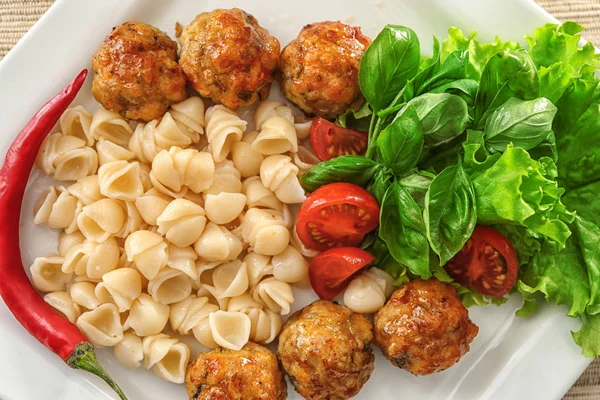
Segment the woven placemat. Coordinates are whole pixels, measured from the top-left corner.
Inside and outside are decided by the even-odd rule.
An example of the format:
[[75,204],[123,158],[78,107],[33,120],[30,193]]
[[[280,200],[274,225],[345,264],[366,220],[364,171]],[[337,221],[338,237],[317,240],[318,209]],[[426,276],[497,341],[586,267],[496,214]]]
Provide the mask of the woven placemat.
[[[52,4],[55,0],[0,0],[0,60],[11,48],[28,30]],[[535,1],[560,20],[574,20],[587,27],[584,33],[585,38],[600,46],[600,0],[537,0]],[[600,400],[600,359],[594,361],[562,400]]]

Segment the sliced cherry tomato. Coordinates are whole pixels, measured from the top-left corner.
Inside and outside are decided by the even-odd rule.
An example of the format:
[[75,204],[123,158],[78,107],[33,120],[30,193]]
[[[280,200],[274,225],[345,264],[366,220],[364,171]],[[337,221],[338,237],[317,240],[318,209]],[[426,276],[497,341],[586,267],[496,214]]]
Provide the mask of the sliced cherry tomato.
[[356,246],[361,243],[365,235],[376,228],[379,223],[379,205],[373,196],[363,188],[349,183],[337,182],[323,186],[312,193],[300,208],[297,219],[296,228],[298,236],[304,245],[311,249],[322,251],[335,247]]
[[373,262],[376,258],[366,251],[355,247],[341,247],[328,250],[315,257],[310,264],[309,269],[309,276],[312,288],[320,298],[331,300],[347,287],[353,276]]
[[368,143],[368,134],[364,132],[345,128],[336,125],[322,118],[314,118],[311,128],[310,141],[314,151],[317,156],[322,162],[343,155],[361,155],[366,152]]
[[459,283],[487,296],[500,297],[508,293],[516,282],[518,270],[518,259],[511,242],[497,230],[487,226],[476,226],[472,235],[465,245],[444,267],[448,273]]

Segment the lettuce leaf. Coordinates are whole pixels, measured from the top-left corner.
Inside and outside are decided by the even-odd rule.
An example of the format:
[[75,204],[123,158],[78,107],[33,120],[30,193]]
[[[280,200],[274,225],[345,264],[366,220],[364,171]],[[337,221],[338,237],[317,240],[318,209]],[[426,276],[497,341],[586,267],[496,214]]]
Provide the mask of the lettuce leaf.
[[461,29],[452,26],[448,31],[449,37],[442,42],[441,57],[442,62],[452,53],[457,50],[469,50],[469,66],[467,69],[468,78],[472,79],[479,80],[484,67],[488,61],[492,56],[500,51],[510,49],[514,50],[520,48],[520,44],[509,41],[504,42],[497,36],[492,43],[481,43],[477,38],[477,34],[474,30],[469,36],[465,36]]
[[583,324],[581,330],[577,332],[572,332],[573,339],[582,349],[582,353],[585,357],[594,358],[600,354],[600,315],[588,315],[586,314],[581,317]]
[[560,200],[564,190],[560,188],[555,180],[556,176],[556,166],[551,159],[544,157],[538,161],[532,159],[525,149],[509,146],[491,167],[475,176],[473,180],[476,195],[478,223],[485,224],[499,224],[524,226],[557,242],[560,248],[564,246],[571,233],[567,224],[573,220],[573,214],[566,209]]

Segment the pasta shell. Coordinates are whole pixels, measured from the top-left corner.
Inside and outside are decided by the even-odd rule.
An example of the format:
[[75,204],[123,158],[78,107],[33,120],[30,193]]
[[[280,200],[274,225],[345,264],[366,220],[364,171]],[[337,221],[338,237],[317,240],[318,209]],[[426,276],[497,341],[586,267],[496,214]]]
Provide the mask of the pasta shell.
[[242,230],[242,234],[245,241],[249,243],[255,253],[267,255],[273,255],[281,253],[286,248],[289,243],[289,231],[286,226],[286,222],[263,209],[251,208],[246,212]]
[[242,177],[246,178],[258,175],[260,170],[260,166],[264,158],[262,154],[252,149],[252,145],[244,141],[240,141],[235,143],[232,147],[231,153],[231,157],[235,167],[239,170]]
[[77,224],[80,230],[88,240],[99,242],[103,242],[110,236],[119,232],[125,222],[126,216],[122,208],[115,200],[109,199],[102,199],[89,205],[85,206],[77,218]]
[[109,140],[121,146],[127,146],[132,135],[133,131],[128,122],[117,113],[103,109],[99,109],[93,116],[90,128],[91,136],[96,139],[104,138],[104,139]]
[[101,166],[98,172],[98,177],[101,193],[105,196],[114,199],[126,201],[133,201],[143,194],[143,187],[140,176],[139,163],[135,162],[130,163],[126,161],[119,160],[109,162]]
[[208,317],[204,319],[197,325],[192,329],[193,334],[197,341],[202,345],[210,349],[218,348],[219,346],[215,341],[212,334],[210,322]]
[[294,296],[291,288],[289,284],[270,277],[257,284],[253,291],[253,299],[266,307],[273,312],[282,314],[283,315],[289,314],[290,310],[290,306],[294,301]]
[[123,226],[120,231],[115,234],[115,236],[122,239],[125,238],[133,232],[140,230],[146,229],[147,225],[142,218],[142,217],[134,202],[121,202],[121,205],[127,217]]
[[120,317],[116,305],[112,304],[103,304],[93,310],[83,313],[77,320],[76,324],[85,336],[96,346],[113,346],[120,342],[123,338],[123,329],[121,325]]
[[119,312],[123,312],[129,310],[134,300],[140,296],[142,291],[142,283],[141,276],[137,270],[130,268],[120,268],[102,275],[102,280],[106,288],[114,300],[119,309]]
[[[110,237],[106,240],[99,243],[87,240],[84,243],[83,250],[87,258],[85,273],[86,276],[95,279],[99,279],[103,277],[103,275],[117,268],[120,254],[118,245],[116,241],[113,237]],[[84,273],[76,268],[75,273],[82,276]]]
[[91,175],[80,179],[75,183],[67,188],[67,190],[71,195],[75,197],[84,205],[88,205],[100,200],[104,197],[101,192],[99,183],[97,175]]
[[174,146],[181,147],[186,147],[192,143],[191,137],[185,133],[187,132],[180,129],[180,128],[173,118],[170,112],[166,112],[161,119],[154,133],[154,139],[157,146],[163,149],[169,149]]
[[251,325],[250,339],[254,342],[266,344],[273,342],[278,336],[282,328],[282,321],[280,315],[269,310],[265,310],[258,308],[251,308],[253,309],[248,309],[244,312],[250,317]]
[[252,143],[251,147],[255,152],[266,155],[282,154],[290,151],[294,153],[298,152],[298,146],[296,132],[294,125],[288,120],[278,116],[267,119],[263,124],[260,133]]
[[183,178],[176,169],[174,160],[171,154],[165,150],[163,150],[156,155],[152,162],[152,168],[150,174],[150,179],[153,186],[159,191],[172,197],[179,198],[183,197],[187,193],[187,188],[183,184]]
[[64,152],[58,155],[54,160],[55,167],[54,178],[61,181],[75,181],[86,176],[95,174],[98,168],[98,155],[94,149],[86,146],[81,148],[73,149]]
[[60,117],[60,129],[63,134],[69,136],[74,136],[85,141],[88,146],[94,146],[94,139],[91,134],[90,129],[92,118],[92,116],[82,105],[77,106],[68,108]]
[[295,117],[294,125],[297,134],[297,138],[301,140],[307,139],[310,135],[313,119],[308,119],[303,116]]
[[298,175],[303,175],[320,162],[320,161],[313,152],[309,150],[304,146],[300,146],[297,153],[292,154],[293,159],[293,163],[300,169]]
[[210,303],[218,306],[222,310],[227,310],[230,298],[226,297],[219,297],[217,291],[214,286],[207,284],[202,284],[201,288],[198,290],[197,295],[199,297],[207,297]]
[[205,108],[203,100],[197,96],[192,96],[187,99],[171,106],[170,113],[180,128],[188,134],[193,143],[197,143],[200,139],[200,135],[204,134],[205,116]]
[[214,270],[212,277],[214,286],[217,292],[217,297],[224,298],[238,296],[244,293],[248,288],[248,276],[246,264],[238,260],[221,265]]
[[254,208],[258,207],[279,210],[283,208],[283,204],[281,202],[273,192],[265,187],[259,177],[252,177],[245,180],[243,184],[243,190],[246,195],[247,204],[249,208]]
[[243,261],[247,265],[247,269],[249,278],[249,284],[252,289],[261,281],[263,277],[268,276],[273,274],[273,265],[269,262],[271,261],[271,257],[253,252],[250,252],[245,256]]
[[85,237],[79,231],[69,234],[63,231],[59,234],[58,245],[58,252],[61,257],[65,257],[71,248],[77,245],[83,244]]
[[208,298],[204,297],[189,296],[189,297],[177,303],[172,304],[170,307],[170,315],[169,317],[171,328],[180,334],[187,335],[191,333],[192,329],[202,322],[204,320],[208,318],[209,314],[219,310],[218,305],[210,304]]
[[92,310],[98,307],[101,303],[98,299],[95,294],[95,286],[90,282],[78,282],[71,284],[69,289],[69,293],[74,303],[89,310]]
[[43,257],[37,257],[30,268],[31,275],[33,284],[36,289],[42,292],[47,292],[64,291],[67,283],[71,280],[72,274],[67,272],[62,271],[63,258],[55,254],[51,253]]
[[217,311],[209,315],[209,320],[212,337],[216,344],[224,348],[235,350],[240,350],[248,342],[251,329],[251,323],[250,319],[246,314],[239,312]]
[[[380,275],[375,267],[370,270],[362,273],[351,281],[344,293],[343,298],[344,304],[353,311],[359,313],[375,313],[385,304],[388,295],[386,292],[393,289],[391,277],[387,278],[382,270]],[[388,285],[391,287],[389,290]]]
[[135,200],[135,205],[144,221],[150,225],[157,225],[157,219],[166,208],[172,199],[165,195],[155,189],[151,189],[142,196]]
[[239,311],[243,312],[246,310],[256,308],[262,308],[262,305],[255,301],[249,293],[244,293],[240,295],[232,298],[231,298],[228,304],[226,311]]
[[105,139],[101,138],[97,144],[96,149],[98,153],[99,165],[101,166],[110,162],[117,161],[124,161],[129,162],[135,158],[135,154],[126,148],[122,146]]
[[75,323],[81,312],[79,305],[73,302],[70,295],[66,292],[53,292],[45,295],[43,300],[47,303],[72,323]]
[[246,204],[246,195],[239,193],[230,193],[224,192],[217,195],[206,194],[205,207],[207,218],[214,223],[219,225],[226,224],[236,219],[242,212]]
[[177,339],[171,338],[167,335],[163,334],[147,337],[143,339],[143,344],[145,367],[148,369],[152,367],[155,374],[161,378],[170,382],[180,384],[185,381],[185,374],[190,356],[190,351],[189,347]]
[[255,122],[255,126],[258,130],[262,129],[264,123],[268,120],[274,117],[281,117],[293,124],[294,120],[293,112],[291,108],[285,104],[277,101],[266,100],[260,102],[255,112],[254,116]]
[[234,260],[238,257],[242,250],[242,243],[225,228],[209,222],[201,235],[194,245],[194,249],[200,258],[206,261],[223,261]]
[[301,253],[292,246],[288,245],[284,251],[278,254],[273,256],[271,262],[273,266],[273,274],[276,279],[284,282],[293,283],[301,281],[308,276],[308,263]]
[[125,323],[125,330],[130,328],[140,337],[158,334],[163,330],[167,323],[170,311],[168,306],[155,301],[152,297],[146,294],[141,294],[132,304],[128,317]]
[[136,267],[142,274],[145,278],[150,280],[156,277],[159,272],[166,264],[168,259],[167,250],[167,245],[163,240],[161,236],[155,233],[145,230],[141,230],[132,233],[127,238],[125,242],[125,251],[127,255],[127,260],[134,263]]
[[241,173],[235,167],[232,161],[226,160],[215,165],[213,184],[203,192],[206,194],[211,194],[216,195],[223,192],[234,193],[241,193],[242,191]]
[[144,358],[142,339],[133,333],[129,332],[125,332],[122,341],[115,345],[114,352],[115,357],[121,364],[130,369],[135,369],[139,367]]
[[300,184],[298,178],[299,168],[291,162],[291,158],[283,155],[273,155],[266,158],[261,165],[260,170],[260,177],[264,186],[274,192],[278,198],[284,203],[291,204],[303,202],[306,198],[304,190]]
[[168,250],[168,258],[167,265],[172,268],[180,271],[184,273],[192,280],[198,279],[198,270],[196,266],[196,261],[198,256],[192,247],[178,247],[170,243]]
[[156,156],[162,149],[157,146],[154,137],[155,131],[158,124],[158,120],[153,120],[146,124],[141,123],[137,125],[129,141],[128,146],[129,150],[143,163],[151,163]]
[[51,186],[46,190],[38,200],[34,208],[34,224],[48,223],[49,228],[64,229],[68,233],[74,233],[77,229],[77,218],[84,206],[78,202],[77,198],[69,194],[63,186],[57,190]]
[[192,289],[190,279],[181,271],[166,267],[157,276],[149,281],[148,288],[148,292],[155,301],[167,305],[181,301],[190,295]]
[[207,109],[205,114],[206,126],[206,134],[211,150],[212,155],[215,162],[220,162],[225,160],[231,149],[234,143],[240,141],[247,124],[244,120],[239,117],[235,112],[221,105],[216,105]]
[[157,219],[158,228],[158,232],[164,235],[168,241],[179,247],[185,247],[191,245],[199,239],[205,227],[206,221],[204,209],[198,205],[186,199],[175,199],[169,204]]
[[169,153],[173,158],[175,167],[182,179],[183,185],[188,186],[194,193],[199,193],[210,187],[214,182],[215,165],[213,160],[209,153],[205,152],[199,152],[194,149],[179,149],[175,147],[170,149]]

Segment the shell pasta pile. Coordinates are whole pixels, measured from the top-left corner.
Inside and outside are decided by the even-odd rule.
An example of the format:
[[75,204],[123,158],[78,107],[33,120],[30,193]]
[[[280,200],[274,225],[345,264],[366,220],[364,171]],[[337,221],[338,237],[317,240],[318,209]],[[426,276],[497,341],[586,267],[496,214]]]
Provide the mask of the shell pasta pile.
[[[239,350],[248,342],[269,343],[276,339],[282,327],[281,316],[289,313],[294,297],[290,284],[306,280],[308,261],[316,253],[303,247],[294,231],[296,206],[306,197],[297,177],[312,166],[316,159],[301,143],[309,134],[311,121],[295,118],[291,108],[281,102],[263,101],[254,112],[256,131],[247,131],[247,123],[237,113],[219,104],[206,109],[201,97],[192,97],[173,105],[161,119],[133,126],[115,112],[102,109],[92,115],[80,105],[67,110],[60,120],[60,131],[47,137],[40,151],[35,165],[61,184],[48,187],[34,207],[34,222],[60,230],[57,252],[36,259],[31,267],[33,285],[45,295],[43,299],[72,322],[97,346],[113,346],[116,358],[127,368],[150,367],[160,378],[183,384],[191,350],[177,335],[193,335],[202,346]],[[371,277],[375,288],[379,278]]]

